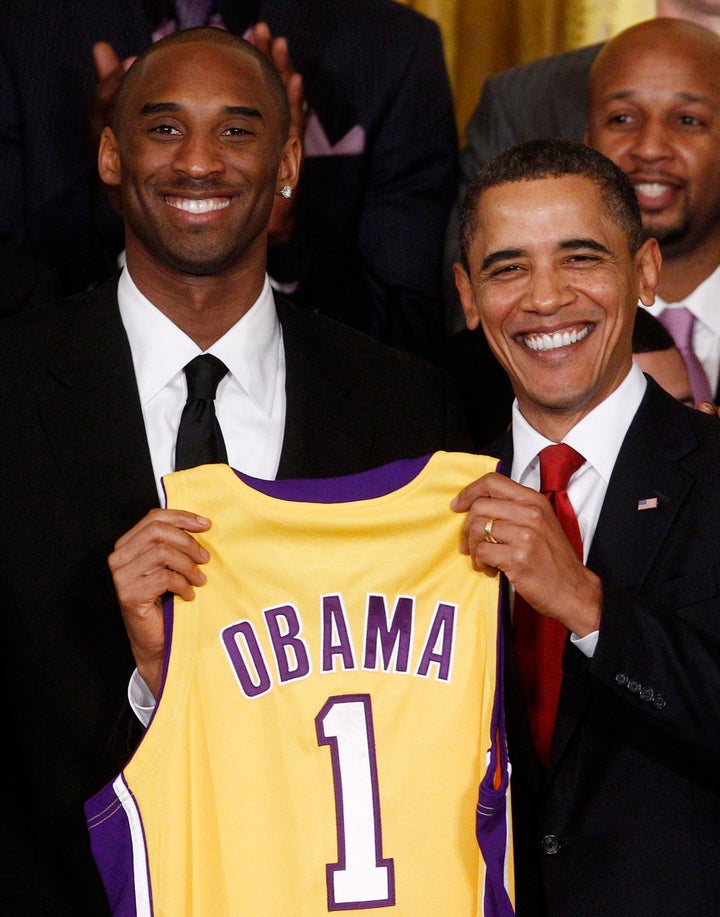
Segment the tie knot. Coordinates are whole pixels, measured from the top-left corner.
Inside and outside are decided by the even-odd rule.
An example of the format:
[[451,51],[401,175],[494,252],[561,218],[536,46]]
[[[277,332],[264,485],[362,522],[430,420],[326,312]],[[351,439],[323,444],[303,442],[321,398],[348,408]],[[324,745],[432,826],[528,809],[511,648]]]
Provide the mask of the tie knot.
[[224,363],[212,354],[202,354],[194,359],[184,367],[188,391],[188,400],[195,400],[210,401],[214,400],[219,382],[227,374],[228,370]]
[[558,443],[545,448],[539,453],[541,482],[541,492],[545,494],[566,490],[571,477],[585,462],[584,457],[570,446],[564,443]]
[[670,333],[679,349],[683,350],[692,348],[692,338],[695,321],[695,317],[692,312],[685,307],[665,309],[658,318]]

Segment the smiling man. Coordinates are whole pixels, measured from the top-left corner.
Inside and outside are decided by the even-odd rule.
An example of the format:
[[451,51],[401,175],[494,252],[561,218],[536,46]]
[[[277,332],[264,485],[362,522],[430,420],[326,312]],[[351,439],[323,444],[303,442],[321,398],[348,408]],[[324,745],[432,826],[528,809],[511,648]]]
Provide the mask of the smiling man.
[[[682,351],[684,327],[707,378],[694,384],[695,401],[715,401],[720,373],[720,202],[720,35],[681,19],[658,18],[628,28],[605,45],[592,65],[589,80],[589,116],[585,141],[614,161],[630,178],[638,196],[645,232],[659,239],[663,260],[656,303],[650,311],[666,323]],[[685,313],[692,324],[675,324]]]
[[[220,438],[233,467],[264,479],[325,477],[359,472],[399,459],[467,446],[458,406],[444,377],[420,360],[381,345],[355,331],[273,295],[266,270],[268,222],[275,196],[294,194],[300,157],[297,141],[288,138],[287,101],[278,73],[265,56],[243,40],[217,28],[179,32],[151,46],[129,71],[118,100],[113,129],[104,134],[99,165],[103,182],[119,189],[127,229],[127,263],[121,274],[89,293],[6,320],[0,340],[0,393],[7,434],[0,455],[0,500],[6,519],[0,538],[3,648],[2,693],[9,701],[3,732],[14,753],[2,757],[2,783],[12,789],[0,821],[0,914],[101,917],[110,911],[90,850],[82,803],[125,764],[138,736],[126,701],[134,663],[106,560],[117,541],[137,523],[153,542],[152,572],[171,574],[162,534],[191,538],[160,507],[161,477],[182,464],[193,444],[178,434],[197,365],[224,370],[214,396],[221,437],[211,437],[221,458]],[[205,527],[192,515],[187,525]]]
[[[481,326],[492,350],[511,379],[516,397],[511,430],[496,446],[510,477],[492,473],[469,486],[455,499],[454,510],[467,513],[462,546],[478,567],[501,570],[512,586],[512,652],[508,667],[508,731],[511,757],[518,917],[619,917],[712,913],[720,896],[720,777],[720,578],[717,470],[720,459],[720,427],[716,418],[680,405],[632,362],[632,334],[637,302],[651,306],[661,261],[655,239],[645,239],[636,197],[628,176],[605,157],[584,145],[540,139],[516,146],[489,164],[471,184],[462,213],[461,262],[454,267],[468,326]],[[557,465],[570,459],[563,481]]]

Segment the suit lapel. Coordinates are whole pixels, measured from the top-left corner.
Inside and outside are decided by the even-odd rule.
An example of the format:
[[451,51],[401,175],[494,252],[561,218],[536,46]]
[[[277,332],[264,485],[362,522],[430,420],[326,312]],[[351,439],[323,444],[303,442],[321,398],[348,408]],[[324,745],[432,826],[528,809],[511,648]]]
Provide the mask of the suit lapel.
[[[625,596],[636,594],[642,587],[683,502],[693,483],[693,476],[684,468],[683,460],[697,445],[697,437],[692,428],[687,411],[649,379],[646,393],[622,445],[612,474],[586,564],[603,581],[603,616],[618,614]],[[553,753],[553,765],[557,763],[582,716],[592,692],[592,679],[572,676],[564,682],[556,726]],[[579,676],[587,669],[588,661],[577,649],[567,646],[563,668],[573,676]]]
[[129,347],[116,304],[116,281],[112,281],[86,297],[68,312],[65,337],[60,341],[48,363],[47,383],[37,407],[65,487],[90,545],[103,552],[158,501]]

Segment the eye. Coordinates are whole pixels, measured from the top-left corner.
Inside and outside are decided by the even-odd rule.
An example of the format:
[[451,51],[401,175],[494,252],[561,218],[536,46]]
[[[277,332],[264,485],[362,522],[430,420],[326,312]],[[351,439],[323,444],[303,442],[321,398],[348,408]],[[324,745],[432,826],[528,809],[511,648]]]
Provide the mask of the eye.
[[170,136],[179,135],[180,131],[174,126],[166,124],[163,124],[154,126],[149,129],[149,132],[152,133],[164,136]]
[[638,122],[634,115],[624,111],[610,114],[605,118],[605,126],[610,127],[632,127]]
[[521,264],[514,263],[509,263],[507,264],[499,265],[486,272],[485,276],[489,279],[498,279],[496,280],[512,279],[521,273],[523,269]]
[[685,114],[680,115],[678,120],[683,127],[700,127],[704,126],[704,122],[699,118],[693,115]]

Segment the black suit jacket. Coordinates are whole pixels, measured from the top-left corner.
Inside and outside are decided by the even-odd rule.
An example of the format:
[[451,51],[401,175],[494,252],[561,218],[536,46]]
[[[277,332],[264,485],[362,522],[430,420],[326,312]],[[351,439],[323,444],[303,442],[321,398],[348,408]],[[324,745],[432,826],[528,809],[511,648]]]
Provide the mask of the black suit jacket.
[[[0,334],[0,402],[3,406],[4,434],[0,454],[0,501],[5,519],[0,535],[3,661],[0,667],[4,705],[4,736],[8,750],[2,764],[6,801],[0,825],[0,914],[99,917],[108,911],[90,854],[82,805],[126,760],[138,736],[124,698],[133,665],[106,562],[116,540],[158,502],[129,348],[116,304],[115,280],[76,300],[6,319]],[[343,326],[279,299],[277,305],[283,332],[286,361],[287,413],[279,476],[308,477],[354,473],[398,458],[467,446],[458,408],[443,376],[418,359],[383,346]]]
[[[327,139],[327,147],[309,144],[300,180],[296,229],[290,244],[271,250],[270,274],[279,280],[300,282],[293,299],[403,349],[427,354],[442,328],[442,251],[446,223],[457,188],[457,140],[453,102],[437,24],[394,0],[217,0],[226,27],[240,35],[254,21],[268,21],[274,35],[286,35],[293,62],[303,76],[306,98]],[[121,58],[141,52],[151,41],[151,17],[141,0],[4,0],[0,7],[0,165],[6,193],[0,215],[0,237],[58,268],[70,293],[106,279],[115,270],[114,257],[123,245],[121,228],[98,188],[96,156],[89,142],[85,120],[95,81],[91,45],[100,40],[110,41]],[[336,146],[355,129],[356,145]]]
[[[534,749],[519,698],[514,660],[508,660],[508,729],[511,759],[519,917],[681,917],[716,914],[720,900],[720,494],[716,470],[720,467],[720,437],[717,419],[681,406],[648,378],[648,390],[623,443],[608,488],[586,565],[603,580],[603,608],[597,650],[590,661],[567,641],[563,682],[549,769],[543,770]],[[500,445],[509,469],[512,448],[509,434]],[[658,507],[639,510],[638,502],[649,497]]]

